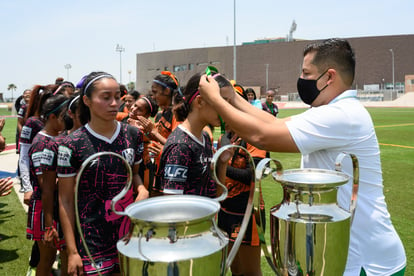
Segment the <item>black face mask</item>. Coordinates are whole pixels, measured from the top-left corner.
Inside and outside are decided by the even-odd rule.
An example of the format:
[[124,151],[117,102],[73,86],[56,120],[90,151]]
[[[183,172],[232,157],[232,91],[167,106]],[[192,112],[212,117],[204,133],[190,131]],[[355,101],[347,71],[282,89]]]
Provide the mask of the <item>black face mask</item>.
[[297,88],[299,95],[303,102],[309,105],[311,105],[320,93],[322,91],[329,85],[327,83],[320,91],[317,87],[317,82],[327,71],[327,70],[319,76],[316,80],[311,80],[300,78],[298,78],[297,84]]

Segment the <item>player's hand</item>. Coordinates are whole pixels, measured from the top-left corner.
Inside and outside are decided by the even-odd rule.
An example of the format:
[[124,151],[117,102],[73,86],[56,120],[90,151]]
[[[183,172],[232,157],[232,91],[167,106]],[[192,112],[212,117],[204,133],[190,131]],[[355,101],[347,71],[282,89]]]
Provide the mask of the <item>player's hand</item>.
[[11,193],[12,192],[13,184],[13,180],[9,177],[5,178],[0,179],[0,196],[5,196]]
[[82,276],[84,275],[82,259],[78,253],[74,254],[69,254],[68,259],[68,275],[78,276]]
[[138,188],[138,195],[136,199],[135,200],[135,201],[139,201],[145,199],[149,197],[149,193],[147,189],[146,189],[144,185],[139,185]]

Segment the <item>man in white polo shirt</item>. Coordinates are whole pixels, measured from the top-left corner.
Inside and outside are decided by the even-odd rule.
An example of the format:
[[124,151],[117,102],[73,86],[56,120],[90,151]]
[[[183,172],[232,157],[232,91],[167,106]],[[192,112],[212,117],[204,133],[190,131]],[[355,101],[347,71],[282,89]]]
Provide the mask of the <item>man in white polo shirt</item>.
[[[266,112],[257,110],[237,95],[229,102],[221,98],[215,79],[203,77],[200,82],[200,92],[203,98],[213,105],[225,122],[229,124],[236,133],[250,144],[265,150],[277,152],[297,152],[302,154],[302,168],[317,168],[334,170],[335,159],[340,152],[354,153],[358,157],[360,171],[359,188],[356,211],[351,229],[351,237],[346,268],[344,275],[404,275],[406,264],[406,258],[403,245],[391,222],[383,192],[382,176],[379,146],[371,117],[365,108],[356,98],[357,92],[350,89],[354,80],[355,68],[355,59],[353,50],[346,40],[338,39],[330,39],[325,41],[309,45],[305,48],[301,75],[297,83],[298,92],[302,100],[313,107],[301,114],[283,119],[277,119]],[[351,196],[352,178],[349,183],[341,187],[338,193],[338,202],[344,208],[348,210]],[[352,177],[352,166],[344,163],[343,171]]]

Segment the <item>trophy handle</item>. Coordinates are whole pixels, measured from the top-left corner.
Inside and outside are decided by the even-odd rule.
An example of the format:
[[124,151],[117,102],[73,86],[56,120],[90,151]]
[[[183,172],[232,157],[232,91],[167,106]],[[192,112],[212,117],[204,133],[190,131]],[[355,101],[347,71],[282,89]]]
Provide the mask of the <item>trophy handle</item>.
[[335,163],[335,170],[338,171],[342,171],[341,166],[343,158],[348,155],[351,158],[353,167],[353,180],[352,189],[351,200],[350,204],[349,211],[351,214],[351,226],[352,224],[355,212],[357,200],[358,191],[359,187],[359,163],[357,158],[355,154],[350,153],[342,152],[337,156]]
[[[259,192],[261,189],[261,182],[263,178],[276,172],[278,175],[283,174],[283,169],[282,165],[278,160],[267,158],[261,160],[258,164],[256,168],[255,175],[256,189],[254,201],[254,214],[256,218],[256,225],[258,229],[259,238],[262,250],[269,265],[272,269],[276,275],[280,276],[284,275],[279,271],[278,266],[281,267],[281,262],[276,260],[276,259],[273,255],[273,261],[265,240],[265,231],[264,227],[262,223],[262,215],[260,211],[260,201]],[[270,165],[271,161],[276,165],[276,168],[272,168]]]
[[222,193],[218,197],[214,198],[215,201],[220,202],[226,199],[228,194],[228,190],[226,186],[218,179],[216,171],[217,167],[217,162],[222,153],[228,149],[229,149],[237,146],[227,145],[226,145],[217,150],[217,151],[213,156],[211,163],[212,172],[212,176],[218,186],[222,189]]
[[[253,208],[253,198],[259,195],[256,195],[257,191],[255,191],[255,181],[251,181],[250,187],[250,191],[245,213],[243,217],[242,224],[240,230],[232,248],[232,249],[228,255],[225,267],[225,271],[230,267],[236,255],[241,244],[243,238],[245,234],[248,224],[252,214]],[[226,186],[220,182],[217,176],[216,171],[217,162],[219,158],[223,152],[229,149],[240,149],[246,153],[252,169],[253,177],[255,170],[255,165],[251,156],[247,149],[238,145],[227,145],[220,148],[214,155],[212,159],[211,165],[213,178],[219,186],[223,189],[223,193],[218,197],[213,200],[219,201],[223,201],[227,197],[228,191]]]
[[[94,267],[97,267],[87,245],[86,241],[85,241],[80,222],[78,206],[78,189],[83,172],[89,163],[97,158],[101,156],[108,155],[112,155],[121,159],[125,164],[127,168],[128,174],[128,178],[127,183],[123,190],[111,200],[111,207],[113,211],[117,214],[122,216],[127,214],[124,212],[119,212],[115,210],[115,206],[116,202],[120,199],[127,193],[131,186],[132,180],[132,170],[126,159],[120,155],[116,153],[112,152],[99,152],[92,155],[85,160],[82,164],[78,173],[77,172],[74,198],[75,202],[75,215],[76,225],[83,244],[86,252]],[[97,269],[98,275],[102,275],[99,269]]]

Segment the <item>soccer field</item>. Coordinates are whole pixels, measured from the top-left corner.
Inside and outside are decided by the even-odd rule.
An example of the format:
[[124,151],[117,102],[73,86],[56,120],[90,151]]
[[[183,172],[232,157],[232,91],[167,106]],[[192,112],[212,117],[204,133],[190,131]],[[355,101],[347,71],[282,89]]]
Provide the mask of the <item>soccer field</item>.
[[[414,195],[414,179],[413,175],[414,167],[414,108],[367,108],[372,116],[380,145],[384,184],[384,192],[393,223],[402,240],[405,247],[407,258],[407,268],[406,275],[414,275],[414,268],[412,264],[414,260],[414,210],[412,202]],[[14,192],[9,196],[0,198],[0,248],[0,270],[2,275],[25,275],[27,268],[31,245],[25,238],[26,216]],[[269,179],[263,182],[263,192],[266,208],[267,221],[269,217],[268,212],[269,208],[280,202],[282,198],[280,185]],[[272,153],[272,158],[280,160],[285,169],[299,168],[300,154]],[[14,143],[14,139],[16,124],[16,118],[7,118],[4,133],[8,142]],[[278,116],[285,117],[302,112],[304,109],[281,109]],[[263,275],[274,275],[263,257],[262,262]],[[269,244],[269,232],[267,228],[266,239]],[[217,129],[215,136],[220,135]],[[7,114],[0,113],[0,117]],[[0,163],[2,157],[0,154]]]

